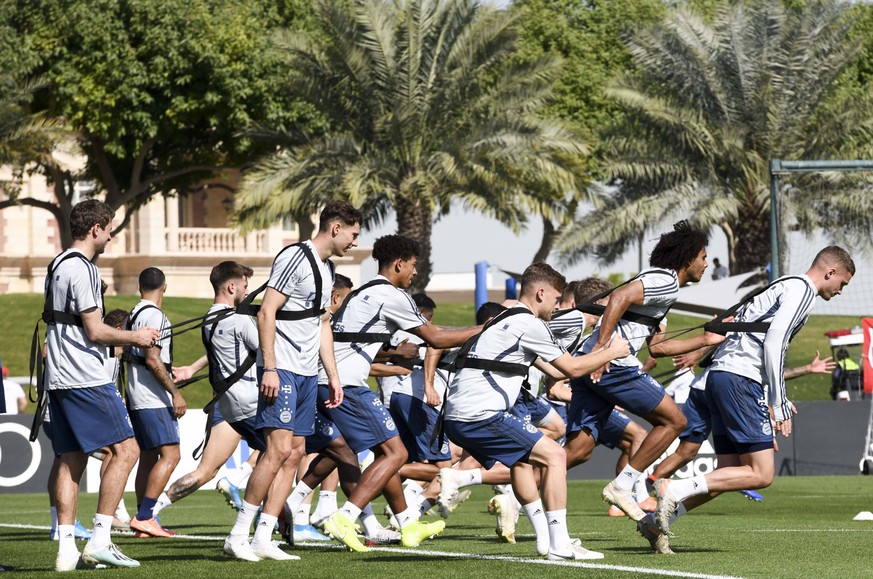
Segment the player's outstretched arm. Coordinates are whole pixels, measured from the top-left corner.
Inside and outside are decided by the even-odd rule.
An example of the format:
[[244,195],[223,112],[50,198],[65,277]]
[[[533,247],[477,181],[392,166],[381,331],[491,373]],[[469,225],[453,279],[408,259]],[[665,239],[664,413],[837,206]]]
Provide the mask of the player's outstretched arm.
[[608,364],[611,360],[629,355],[630,350],[628,341],[619,336],[615,336],[602,348],[597,349],[588,354],[580,356],[573,356],[566,352],[556,359],[550,363],[568,378],[576,378],[599,370]]
[[443,349],[462,345],[471,337],[477,334],[482,330],[481,326],[475,326],[464,328],[439,328],[429,322],[408,331],[422,338],[432,347]]
[[89,338],[94,341],[105,345],[132,346],[143,348],[151,348],[161,338],[159,331],[150,327],[144,327],[134,331],[120,330],[103,323],[101,313],[98,308],[93,308],[81,314],[84,329]]

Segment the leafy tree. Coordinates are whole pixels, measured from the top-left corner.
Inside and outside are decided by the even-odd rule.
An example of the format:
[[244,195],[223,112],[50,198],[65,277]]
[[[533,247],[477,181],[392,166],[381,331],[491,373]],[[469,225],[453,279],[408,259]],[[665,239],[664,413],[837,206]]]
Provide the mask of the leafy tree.
[[[564,62],[562,73],[555,84],[555,98],[543,112],[547,116],[564,120],[577,127],[594,148],[591,156],[582,160],[592,178],[603,179],[602,160],[599,142],[605,131],[622,112],[618,104],[606,95],[606,89],[611,79],[634,70],[630,52],[621,40],[626,32],[658,22],[667,11],[663,0],[519,0],[511,6],[518,16],[519,60],[528,61],[548,55],[561,56]],[[586,188],[570,191],[563,200],[564,218],[559,221],[542,215],[544,234],[539,248],[533,257],[532,262],[546,260],[556,242],[567,228],[572,227],[580,201],[588,200],[597,193],[595,184]]]
[[[609,172],[619,186],[604,210],[589,215],[559,243],[569,261],[580,253],[597,255],[608,262],[646,231],[667,221],[689,216],[704,228],[716,224],[727,235],[732,272],[746,272],[769,261],[769,160],[847,158],[870,155],[871,142],[870,89],[840,90],[844,72],[857,56],[860,43],[847,37],[852,25],[852,9],[837,0],[804,3],[801,7],[786,7],[777,0],[758,0],[723,4],[708,22],[687,7],[673,11],[660,25],[638,32],[627,42],[638,72],[616,81],[608,91],[625,113],[607,141],[611,157]],[[858,232],[870,232],[867,188],[854,186],[852,175],[810,175],[793,179],[782,209],[792,226],[808,231],[821,227]]]
[[[155,194],[182,194],[205,178],[220,176],[222,167],[244,164],[252,152],[252,140],[240,136],[252,122],[292,123],[305,117],[305,111],[275,97],[271,82],[280,68],[277,60],[271,57],[268,32],[282,16],[265,1],[233,0],[20,0],[3,3],[1,28],[15,32],[14,45],[0,44],[0,50],[13,56],[27,72],[40,74],[50,83],[38,103],[51,115],[62,115],[76,131],[78,141],[89,162],[83,174],[73,175],[56,166],[41,166],[55,184],[57,219],[64,245],[69,245],[68,218],[75,180],[92,180],[113,209],[126,207],[127,219]],[[13,194],[6,202],[23,204],[29,201]]]
[[512,63],[516,48],[513,26],[518,17],[465,0],[358,1],[350,10],[337,2],[319,2],[317,13],[325,44],[316,44],[299,35],[286,35],[280,40],[289,58],[287,89],[315,108],[330,124],[324,136],[289,132],[273,136],[284,144],[279,151],[264,158],[245,178],[239,197],[237,220],[244,229],[268,226],[278,213],[306,214],[336,195],[362,208],[369,221],[381,221],[392,207],[396,211],[398,232],[417,239],[423,245],[415,286],[425,288],[431,275],[431,229],[434,216],[448,211],[452,200],[518,228],[531,212],[553,216],[563,208],[551,202],[561,200],[567,191],[581,188],[585,181],[582,163],[588,148],[563,123],[545,120],[536,114],[549,99],[552,85],[561,73],[561,61],[553,56]]

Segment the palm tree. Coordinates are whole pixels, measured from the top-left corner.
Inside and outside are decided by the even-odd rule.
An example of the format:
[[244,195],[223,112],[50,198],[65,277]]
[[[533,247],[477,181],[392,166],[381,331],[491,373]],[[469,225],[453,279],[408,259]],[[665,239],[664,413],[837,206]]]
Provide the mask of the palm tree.
[[[331,197],[343,197],[364,210],[366,225],[383,220],[392,208],[396,212],[397,232],[417,239],[423,247],[415,289],[424,289],[430,278],[431,229],[435,217],[448,211],[453,200],[519,230],[531,212],[559,219],[565,210],[560,202],[571,191],[583,188],[586,181],[581,160],[589,150],[562,122],[543,119],[536,114],[550,98],[551,88],[561,72],[561,60],[552,57],[522,64],[511,59],[516,50],[513,16],[469,0],[362,0],[347,9],[343,2],[321,1],[317,13],[326,40],[321,47],[298,35],[285,34],[280,41],[294,72],[288,86],[323,116],[328,127],[322,135],[274,134],[282,145],[247,174],[237,199],[236,221],[243,230],[268,226],[282,214],[308,215]],[[458,232],[469,236],[474,245],[475,232]]]
[[[870,90],[840,90],[841,77],[858,53],[859,43],[846,38],[852,24],[850,7],[838,0],[809,1],[803,9],[786,8],[779,0],[725,3],[709,24],[690,9],[676,9],[661,24],[638,33],[627,41],[638,73],[613,82],[608,93],[623,107],[624,119],[612,131],[606,144],[611,156],[610,174],[617,186],[603,210],[588,215],[557,245],[569,262],[581,254],[596,255],[608,262],[642,235],[677,218],[690,216],[701,227],[719,226],[727,237],[732,271],[738,274],[763,265],[769,260],[769,159],[849,158],[871,154]],[[857,185],[857,175],[812,175],[793,179],[783,193],[783,214],[788,226],[808,231],[839,224],[841,232],[871,231],[868,188]]]

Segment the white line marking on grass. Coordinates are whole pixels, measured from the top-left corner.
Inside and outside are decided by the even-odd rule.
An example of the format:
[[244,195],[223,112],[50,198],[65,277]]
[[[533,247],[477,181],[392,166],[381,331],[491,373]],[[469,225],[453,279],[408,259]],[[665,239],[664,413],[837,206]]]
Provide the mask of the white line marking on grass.
[[640,574],[703,579],[739,579],[735,576],[713,575],[651,568],[633,567],[629,566],[588,563],[566,560],[553,561],[549,560],[505,556],[422,550],[418,549],[371,547],[370,550],[439,557],[499,561],[540,565],[546,565],[629,572]]
[[[419,549],[384,547],[369,547],[373,551],[390,553],[461,559],[485,560],[540,565],[545,565],[617,571],[648,575],[656,575],[697,579],[741,579],[735,576],[715,575],[651,568],[589,563],[567,560],[552,561],[550,560],[519,557],[425,550]],[[177,534],[172,538],[179,539],[213,541],[223,541],[224,537],[218,537],[211,535],[195,535]],[[296,543],[301,547],[311,547],[345,549],[345,547],[333,542],[313,542]],[[48,526],[22,524],[8,524],[0,523],[0,527],[39,530],[51,530]],[[130,535],[130,532],[112,532],[118,534]]]
[[873,532],[873,529],[749,529],[748,533],[869,533]]

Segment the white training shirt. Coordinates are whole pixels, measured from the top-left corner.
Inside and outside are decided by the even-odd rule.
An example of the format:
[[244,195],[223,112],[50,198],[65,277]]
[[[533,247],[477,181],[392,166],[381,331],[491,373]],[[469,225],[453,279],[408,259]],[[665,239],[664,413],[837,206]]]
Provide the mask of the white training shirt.
[[[357,332],[394,334],[398,330],[410,330],[429,323],[421,315],[411,297],[404,291],[390,284],[379,284],[365,289],[350,299],[344,309],[338,312],[334,327],[334,332]],[[344,386],[368,386],[367,382],[370,366],[383,343],[335,342],[334,345],[336,362],[340,380]],[[375,279],[387,279],[382,276],[377,275]]]
[[[259,345],[258,327],[253,317],[239,314],[230,314],[214,322],[204,324],[204,333],[211,343],[213,357],[208,358],[210,366],[217,365],[211,371],[216,372],[223,378],[230,376],[239,368],[249,355],[249,351],[257,352]],[[252,365],[228,391],[218,399],[217,406],[222,416],[229,423],[238,422],[254,416],[257,410],[259,387],[257,380],[256,366]],[[219,312],[231,309],[227,304],[213,304],[207,315],[211,317]]]
[[[551,362],[564,354],[565,350],[557,344],[546,322],[527,312],[506,317],[489,327],[481,333],[469,352],[468,357],[530,365],[538,358]],[[457,371],[449,387],[445,400],[447,420],[470,422],[485,420],[501,412],[507,411],[516,403],[525,377],[494,371],[466,368]],[[519,304],[510,309],[521,308],[530,311],[524,304]]]
[[[390,400],[392,393],[396,391],[407,395],[414,396],[413,377],[416,373],[417,386],[423,396],[423,371],[419,363],[410,374],[399,376],[389,376],[376,378],[383,402],[386,406],[390,406]],[[418,345],[419,349],[418,358],[423,360],[427,347],[426,343],[420,338],[414,334],[399,329],[392,337],[390,342],[392,346],[396,346],[405,340],[412,344]],[[389,361],[388,365],[392,365]]]
[[784,371],[785,355],[790,342],[803,326],[814,306],[817,289],[807,275],[781,278],[768,289],[738,310],[734,321],[743,322],[769,322],[770,326],[766,334],[747,332],[731,332],[717,349],[711,367],[712,371],[725,371],[744,376],[769,388],[770,399],[776,421],[784,421],[792,416],[785,390]]
[[[83,327],[58,322],[47,326],[46,335],[47,358],[46,362],[45,385],[48,390],[84,388],[106,385],[111,382],[103,362],[108,356],[108,347],[90,339]],[[46,277],[45,292],[51,289],[53,310],[77,315],[96,307],[103,316],[100,277],[97,269],[78,249],[69,249],[54,259],[52,273]],[[79,253],[81,257],[72,257],[60,262],[63,257],[71,253]]]
[[[300,320],[276,320],[276,334],[274,346],[277,367],[294,373],[301,376],[317,376],[318,368],[321,322],[320,315]],[[315,279],[310,262],[300,247],[289,246],[278,254],[272,265],[268,285],[288,298],[280,310],[284,311],[301,311],[311,308],[316,297]],[[321,303],[315,305],[320,309],[328,309],[330,305],[331,289],[333,285],[333,272],[328,260],[321,261],[311,241],[306,241],[314,256],[322,284]],[[259,350],[257,365],[263,366],[262,354]]]
[[[581,349],[583,342],[582,335],[586,329],[584,313],[577,309],[562,310],[557,317],[553,316],[549,323],[549,327],[554,337],[556,342],[560,345],[572,355]],[[552,404],[565,407],[567,403],[563,401],[550,399],[546,394],[545,390],[540,391],[540,397]],[[529,382],[533,383],[529,374]]]
[[[445,394],[449,386],[449,382],[454,375],[447,369],[441,368],[438,366],[435,371],[434,382],[434,388],[439,396],[441,401],[445,401]],[[455,348],[447,351],[444,351],[440,360],[440,364],[445,365],[453,364],[461,348]]]
[[[149,368],[133,362],[127,364],[127,374],[128,380],[127,399],[129,410],[135,410],[173,407],[171,394],[163,387]],[[160,309],[152,302],[148,300],[142,300],[131,310],[130,319],[136,317],[131,326],[131,330],[136,330],[148,326],[159,330],[161,337],[158,343],[160,350],[160,361],[166,365],[171,364],[171,346],[172,338],[169,329],[170,322]],[[131,354],[138,356],[145,357],[145,351],[137,347],[130,347]]]
[[[634,304],[628,307],[629,311],[661,319],[660,325],[666,327],[666,314],[678,298],[679,283],[676,271],[651,268],[641,272],[633,282],[641,281],[644,289],[644,301],[642,305]],[[630,354],[623,358],[614,360],[610,363],[618,366],[629,367],[634,366],[639,367],[643,365],[636,356],[645,345],[646,341],[653,334],[653,328],[637,322],[620,319],[616,325],[615,332],[628,340],[630,347]],[[598,342],[602,316],[591,336],[587,338],[582,348],[584,354],[590,353],[594,346]]]

